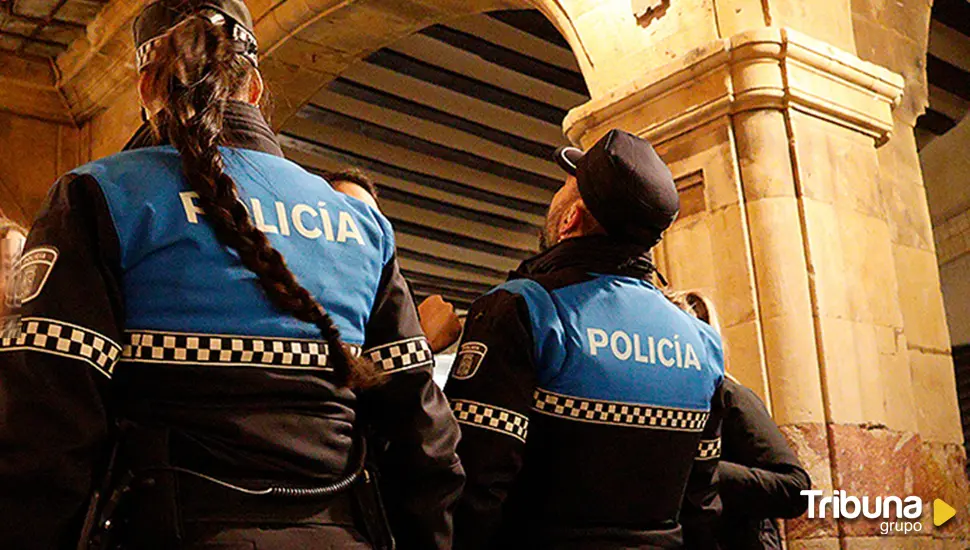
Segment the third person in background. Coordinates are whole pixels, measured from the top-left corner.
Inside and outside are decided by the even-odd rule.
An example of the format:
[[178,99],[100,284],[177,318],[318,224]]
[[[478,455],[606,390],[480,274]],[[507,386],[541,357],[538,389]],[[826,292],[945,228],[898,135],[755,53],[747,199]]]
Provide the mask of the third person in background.
[[[723,388],[725,411],[722,427],[722,456],[718,465],[719,493],[723,502],[723,512],[719,523],[718,540],[722,550],[781,550],[783,547],[776,520],[795,518],[804,513],[808,504],[807,498],[801,495],[801,491],[811,489],[811,479],[757,394],[727,374]],[[684,293],[683,299],[697,317],[718,330],[716,313],[711,301],[694,291]]]
[[[426,298],[417,307],[422,328],[434,353],[440,353],[457,341],[461,333],[462,325],[453,305],[447,302],[439,295],[433,295]],[[324,177],[335,190],[361,201],[379,211],[377,184],[365,173],[356,167],[337,171],[324,173]]]

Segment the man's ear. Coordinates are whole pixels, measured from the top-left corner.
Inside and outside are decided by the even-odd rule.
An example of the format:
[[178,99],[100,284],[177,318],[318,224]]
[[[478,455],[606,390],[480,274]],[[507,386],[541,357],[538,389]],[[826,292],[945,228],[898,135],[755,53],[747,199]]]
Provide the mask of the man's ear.
[[583,225],[583,211],[585,208],[581,200],[575,200],[567,209],[560,220],[559,227],[559,236],[560,240],[574,236],[581,232]]
[[245,100],[252,105],[258,106],[261,98],[264,92],[264,82],[259,71],[257,70],[253,70],[252,75],[249,80],[249,85],[248,96]]

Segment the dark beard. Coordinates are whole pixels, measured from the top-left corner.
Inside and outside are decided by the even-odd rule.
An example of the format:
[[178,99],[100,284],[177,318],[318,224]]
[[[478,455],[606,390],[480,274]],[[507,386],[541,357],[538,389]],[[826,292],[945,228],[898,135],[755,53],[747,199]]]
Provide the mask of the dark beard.
[[538,244],[540,252],[544,252],[550,248],[552,248],[547,238],[545,229],[538,230]]
[[556,244],[556,238],[553,232],[558,225],[564,209],[562,208],[555,210],[551,204],[546,214],[544,226],[539,230],[539,251],[543,252],[551,248]]

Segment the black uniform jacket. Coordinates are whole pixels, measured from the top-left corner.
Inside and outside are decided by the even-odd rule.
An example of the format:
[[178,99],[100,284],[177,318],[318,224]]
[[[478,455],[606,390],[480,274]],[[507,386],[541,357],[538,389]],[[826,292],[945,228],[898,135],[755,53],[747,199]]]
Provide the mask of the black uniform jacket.
[[723,375],[720,339],[712,329],[674,306],[648,280],[653,270],[644,248],[617,244],[604,236],[569,239],[526,263],[507,282],[473,303],[446,392],[463,431],[459,451],[469,479],[455,515],[456,548],[580,548],[587,549],[713,547],[713,526],[719,508],[714,477],[720,446],[720,386]]
[[226,170],[238,184],[241,200],[300,281],[332,315],[346,340],[388,373],[386,384],[360,394],[334,384],[325,346],[316,327],[275,309],[235,253],[219,244],[182,175],[179,154],[170,146],[137,147],[74,170],[55,183],[31,230],[11,299],[21,304],[8,319],[0,353],[0,549],[74,548],[80,521],[118,419],[171,430],[171,465],[233,479],[285,480],[319,486],[347,474],[357,414],[365,414],[388,447],[383,471],[392,522],[402,548],[450,548],[451,508],[462,486],[463,474],[455,452],[459,431],[445,399],[432,380],[432,357],[396,261],[392,227],[378,211],[332,190],[325,181],[284,158],[261,114],[249,105],[232,103],[227,114]]
[[719,488],[724,508],[718,537],[724,550],[780,550],[782,546],[774,518],[792,518],[800,516],[807,509],[808,501],[800,492],[811,488],[811,480],[759,398],[749,389],[727,377],[724,382],[725,417],[722,428],[722,458],[718,466]]

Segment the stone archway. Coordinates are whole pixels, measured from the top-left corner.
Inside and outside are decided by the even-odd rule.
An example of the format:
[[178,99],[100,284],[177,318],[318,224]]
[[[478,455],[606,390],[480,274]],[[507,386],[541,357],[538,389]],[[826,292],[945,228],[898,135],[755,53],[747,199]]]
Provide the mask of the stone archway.
[[[312,95],[355,61],[384,46],[440,21],[492,10],[524,8],[536,8],[554,23],[576,52],[579,66],[588,79],[593,67],[592,58],[575,25],[577,11],[556,0],[418,0],[400,1],[378,0],[337,1],[331,0],[249,1],[262,51],[261,67],[274,92],[272,123],[278,128]],[[141,4],[116,1],[108,5],[89,27],[88,35],[72,44],[71,48],[58,58],[59,88],[69,107],[71,118],[91,128],[93,136],[103,135],[108,127],[117,130],[104,142],[92,137],[92,156],[112,153],[125,140],[121,138],[137,125],[137,99],[134,92],[133,52],[129,27]]]

